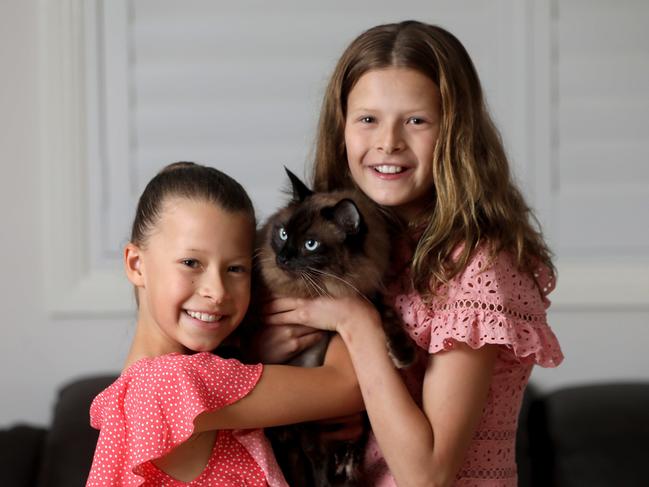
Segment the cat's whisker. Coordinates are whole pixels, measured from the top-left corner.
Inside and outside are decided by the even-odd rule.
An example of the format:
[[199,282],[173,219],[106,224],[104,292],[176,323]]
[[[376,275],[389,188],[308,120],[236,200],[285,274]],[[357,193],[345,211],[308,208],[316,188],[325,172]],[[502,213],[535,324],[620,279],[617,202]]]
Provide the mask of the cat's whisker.
[[318,287],[316,282],[305,272],[301,272],[300,277],[307,286],[307,288],[312,289],[315,296],[319,296],[321,295],[319,287]]
[[307,267],[308,270],[315,273],[336,279],[337,279],[352,289],[361,297],[367,301],[371,303],[369,299],[352,284],[346,280],[334,274],[311,267]]
[[308,278],[304,272],[300,272],[298,279],[299,279],[304,282],[307,288],[307,289],[311,289],[311,283],[308,279]]
[[318,291],[318,295],[321,296],[331,297],[327,291],[325,287],[318,283],[316,279],[311,275],[309,273],[307,267],[306,272],[306,273],[310,281],[311,281]]
[[331,297],[324,287],[317,283],[317,281],[312,277],[314,276],[309,275],[307,270],[306,276],[313,285],[317,291],[316,295],[321,296]]
[[260,256],[264,251],[264,249],[255,249],[257,250],[253,251],[253,258],[256,258]]
[[271,256],[268,256],[268,257],[257,259],[257,263],[260,264],[271,264],[273,263],[275,259]]
[[307,273],[309,272],[304,272],[303,271],[302,276],[306,279],[305,282],[308,280],[316,291],[317,296],[323,296],[330,297],[331,299],[331,295],[327,292],[325,288],[318,284],[314,278]]

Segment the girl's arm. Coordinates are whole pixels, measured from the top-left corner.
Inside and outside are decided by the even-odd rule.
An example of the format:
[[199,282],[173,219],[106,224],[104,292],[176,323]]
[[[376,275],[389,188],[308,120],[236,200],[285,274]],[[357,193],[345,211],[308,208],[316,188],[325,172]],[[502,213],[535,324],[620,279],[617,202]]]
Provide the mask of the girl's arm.
[[463,459],[484,407],[498,350],[496,346],[486,346],[476,350],[458,342],[452,350],[429,356],[423,387],[423,408],[419,408],[410,395],[387,353],[386,341],[377,312],[361,301],[348,299],[334,301],[321,298],[312,301],[300,300],[278,300],[272,305],[275,312],[270,323],[301,322],[313,327],[337,329],[347,345],[359,382],[373,430],[389,467],[399,486],[443,486],[452,484]]
[[196,433],[203,431],[218,429],[242,429],[266,427],[347,415],[360,411],[364,408],[358,384],[350,358],[345,346],[340,337],[336,336],[331,340],[323,366],[313,368],[306,368],[277,365],[265,365],[261,378],[253,390],[245,397],[233,404],[221,409],[200,414],[194,421]]

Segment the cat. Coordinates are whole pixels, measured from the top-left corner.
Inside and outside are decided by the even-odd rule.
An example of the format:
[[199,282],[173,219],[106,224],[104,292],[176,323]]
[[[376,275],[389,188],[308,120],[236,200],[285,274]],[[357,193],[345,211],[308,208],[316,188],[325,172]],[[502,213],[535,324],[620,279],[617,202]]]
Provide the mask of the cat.
[[[287,206],[270,216],[260,231],[257,258],[258,272],[262,287],[277,295],[311,298],[319,296],[329,296],[335,298],[357,294],[373,302],[381,315],[390,357],[398,368],[408,367],[415,361],[416,347],[403,327],[399,316],[382,301],[383,282],[390,267],[391,241],[388,219],[380,208],[359,191],[313,192],[296,176],[286,168],[294,196]],[[318,425],[311,423],[268,429],[267,433],[290,486],[358,486],[358,473],[369,426],[365,418],[365,432],[360,440],[351,447],[348,442],[325,444],[318,439]],[[318,343],[287,362],[293,365],[312,367],[322,365],[331,334],[329,334]]]

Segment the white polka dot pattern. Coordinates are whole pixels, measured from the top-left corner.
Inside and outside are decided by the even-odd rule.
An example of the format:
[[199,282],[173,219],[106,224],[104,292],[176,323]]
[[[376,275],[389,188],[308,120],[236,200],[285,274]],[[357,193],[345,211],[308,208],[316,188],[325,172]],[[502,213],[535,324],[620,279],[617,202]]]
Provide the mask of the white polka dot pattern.
[[150,460],[163,456],[176,446],[188,439],[193,432],[193,420],[199,413],[224,407],[242,398],[254,388],[262,373],[262,365],[245,365],[233,359],[226,360],[209,353],[200,353],[192,355],[171,354],[159,357],[142,359],[131,366],[110,386],[95,398],[90,411],[91,425],[101,430],[87,486],[178,486],[182,485],[227,486],[286,486],[285,482],[274,459],[270,446],[260,430],[245,432],[246,441],[240,443],[232,431],[220,431],[211,457],[203,473],[191,483],[181,482],[170,477],[155,467]]

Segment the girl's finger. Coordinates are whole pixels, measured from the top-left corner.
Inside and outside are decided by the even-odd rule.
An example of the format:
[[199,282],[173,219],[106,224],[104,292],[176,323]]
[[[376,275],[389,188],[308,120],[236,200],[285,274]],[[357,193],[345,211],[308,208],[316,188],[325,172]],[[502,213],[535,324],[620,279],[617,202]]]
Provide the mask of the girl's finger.
[[299,316],[295,309],[284,311],[277,311],[273,313],[268,314],[264,316],[264,323],[267,325],[291,325],[303,322],[299,318]]
[[324,338],[325,332],[315,330],[310,333],[296,338],[296,354],[314,345]]
[[251,357],[256,360],[266,363],[284,363],[297,353],[312,345],[319,340],[322,335],[315,329],[296,324],[290,324],[281,326],[263,326],[254,337],[251,344]]
[[286,325],[286,331],[285,331],[287,338],[300,338],[312,334],[318,334],[319,330],[306,326],[299,324],[292,324],[290,325]]
[[266,303],[263,308],[263,314],[271,314],[280,313],[292,310],[298,307],[303,300],[296,298],[276,298]]

